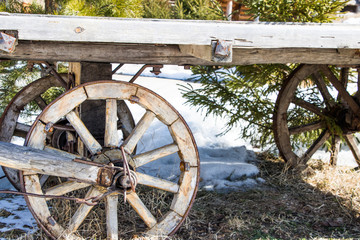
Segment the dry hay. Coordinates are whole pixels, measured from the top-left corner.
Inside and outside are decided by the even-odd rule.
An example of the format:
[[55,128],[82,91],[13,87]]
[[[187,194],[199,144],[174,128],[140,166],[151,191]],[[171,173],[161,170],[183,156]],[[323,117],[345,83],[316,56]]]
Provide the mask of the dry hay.
[[[359,195],[360,173],[339,167],[331,167],[315,161],[303,172],[288,169],[282,161],[269,155],[261,154],[259,158],[260,177],[266,180],[265,184],[254,189],[223,194],[213,192],[199,191],[196,200],[190,213],[177,233],[169,239],[194,239],[198,240],[223,239],[360,239]],[[130,234],[134,234],[134,227],[141,223],[130,207],[119,202],[120,211],[125,214],[126,221],[121,219],[122,239],[129,239]],[[167,197],[154,191],[146,194],[147,199],[143,201],[158,207],[163,205]],[[99,221],[90,224],[98,227],[97,231],[104,231],[103,221],[104,217],[103,213],[98,212],[93,221]],[[31,239],[46,239],[43,233],[39,230]],[[71,211],[64,206],[64,212]],[[126,231],[132,232],[126,236]],[[80,231],[87,231],[86,227]],[[88,237],[92,238],[90,232]]]

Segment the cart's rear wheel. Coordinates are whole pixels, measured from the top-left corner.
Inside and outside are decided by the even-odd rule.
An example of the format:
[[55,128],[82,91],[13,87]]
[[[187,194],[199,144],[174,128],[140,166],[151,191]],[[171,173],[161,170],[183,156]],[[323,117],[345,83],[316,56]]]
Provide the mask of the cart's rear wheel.
[[[131,171],[137,180],[136,191],[127,189],[126,199],[129,204],[123,203],[123,192],[116,192],[108,196],[95,207],[79,204],[72,204],[65,200],[43,199],[32,197],[27,197],[28,206],[39,223],[47,233],[56,238],[76,239],[76,237],[96,239],[118,239],[119,236],[125,238],[142,234],[164,236],[174,233],[186,217],[194,199],[198,184],[199,174],[199,157],[194,139],[188,127],[177,111],[161,97],[149,90],[136,84],[114,81],[100,81],[82,85],[70,90],[51,103],[39,116],[30,130],[26,144],[32,147],[40,149],[46,149],[46,131],[47,127],[65,117],[70,123],[82,140],[91,154],[90,158],[94,161],[106,164],[110,162],[116,165],[122,162],[120,146],[124,148],[129,159]],[[22,173],[22,186],[26,192],[73,196],[78,197],[96,196],[107,191],[104,187],[71,181],[71,179],[54,179],[41,186],[38,175]],[[77,106],[88,100],[106,100],[106,115],[104,139],[104,146],[100,145],[87,129],[76,112]],[[122,143],[117,132],[116,116],[117,100],[125,100],[138,105],[145,110],[143,116],[138,122],[128,138]],[[163,136],[156,140],[160,145],[151,150],[139,151],[135,154],[134,149],[149,127],[155,124],[159,124],[169,131],[168,138]],[[151,164],[163,161],[166,155],[166,163],[170,162],[176,167],[171,180],[148,174],[143,171]]]
[[[339,78],[335,75],[329,66],[323,65],[300,65],[284,82],[277,99],[274,116],[274,132],[275,140],[281,155],[290,165],[304,164],[327,142],[330,146],[330,151],[331,155],[330,160],[332,164],[336,164],[338,154],[340,150],[340,141],[344,140],[352,152],[355,159],[358,164],[360,163],[360,154],[355,139],[354,134],[360,131],[360,118],[359,95],[360,85],[355,83],[349,84],[349,68],[343,67]],[[350,95],[347,89],[353,90]]]
[[[19,119],[22,109],[27,106],[30,102],[35,101],[40,108],[41,109],[45,108],[47,104],[40,96],[52,87],[61,87],[60,83],[55,77],[51,76],[46,76],[35,81],[29,84],[19,91],[15,96],[10,102],[3,113],[0,119],[0,141],[9,142],[11,141],[13,136],[25,138],[30,126],[19,122]],[[18,174],[18,170],[2,167],[4,172],[11,183],[18,189],[20,189],[20,182]]]

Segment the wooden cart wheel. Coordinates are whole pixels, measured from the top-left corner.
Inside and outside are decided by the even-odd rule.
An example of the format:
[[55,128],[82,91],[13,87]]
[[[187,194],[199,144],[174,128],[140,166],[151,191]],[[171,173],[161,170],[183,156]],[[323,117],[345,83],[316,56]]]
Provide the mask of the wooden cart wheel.
[[[22,109],[31,102],[35,101],[38,106],[43,110],[47,105],[41,97],[42,94],[52,87],[61,87],[60,82],[53,76],[47,76],[39,79],[29,84],[19,91],[15,96],[10,102],[3,113],[0,119],[0,141],[9,142],[11,141],[13,136],[25,138],[31,126],[18,122]],[[5,174],[11,183],[18,189],[20,189],[20,183],[18,173],[18,171],[10,168],[2,167]],[[68,74],[61,74],[61,76],[65,78]]]
[[[330,146],[330,163],[336,164],[338,154],[340,150],[340,143],[343,138],[352,152],[357,163],[360,164],[360,154],[353,134],[360,131],[360,118],[359,95],[360,85],[358,81],[357,87],[349,87],[349,91],[354,89],[355,93],[350,94],[347,90],[349,79],[349,68],[342,67],[338,78],[328,65],[300,65],[289,77],[283,84],[282,88],[279,93],[276,103],[273,123],[275,140],[281,155],[287,162],[294,166],[298,164],[305,164],[313,155],[318,150],[323,146],[326,141]],[[301,141],[303,145],[299,144]]]
[[[30,126],[19,122],[19,118],[23,109],[30,103],[33,101],[43,110],[48,104],[41,98],[41,95],[51,88],[54,87],[62,87],[61,83],[52,75],[48,75],[30,83],[18,92],[10,102],[4,111],[0,119],[0,141],[9,142],[12,140],[13,136],[25,138],[30,128]],[[129,135],[135,124],[130,111],[125,102],[119,100],[118,107],[119,124],[125,138]],[[20,190],[20,183],[18,170],[2,167],[5,174],[11,183],[16,189]],[[59,140],[67,132],[63,130],[55,130],[53,139],[56,143],[55,137],[58,136]],[[59,74],[63,79],[67,79],[67,74]],[[59,148],[58,143],[52,145],[57,148]]]
[[[131,170],[132,177],[136,179],[135,192],[131,188],[123,186],[125,192],[117,191],[109,195],[95,207],[84,204],[70,203],[66,200],[26,197],[29,208],[38,222],[48,234],[56,238],[74,239],[78,237],[92,239],[110,239],[127,238],[141,235],[152,236],[166,236],[175,232],[186,217],[194,200],[198,185],[199,175],[199,157],[194,139],[186,123],[176,110],[162,98],[148,89],[135,84],[117,81],[99,81],[81,85],[68,91],[50,104],[46,108],[39,116],[29,132],[26,144],[34,148],[47,150],[45,129],[64,117],[68,120],[79,135],[91,154],[90,159],[95,162],[105,163],[122,166],[122,158],[121,149],[125,150]],[[38,175],[22,172],[22,185],[25,191],[40,194],[63,195],[79,197],[92,197],[105,193],[109,190],[98,185],[75,182],[70,179],[61,179],[41,186]],[[104,139],[104,146],[100,145],[90,133],[76,112],[76,108],[86,100],[106,100],[106,115]],[[144,113],[129,136],[125,141],[121,142],[117,133],[116,122],[116,100],[125,100],[137,105],[144,109]],[[149,151],[134,153],[135,147],[152,123],[161,125],[169,131],[169,142]],[[168,156],[178,172],[176,179],[169,180],[147,174],[142,171],[147,165],[162,161],[163,156]],[[67,154],[59,151],[59,154]],[[126,194],[126,204],[124,199]]]

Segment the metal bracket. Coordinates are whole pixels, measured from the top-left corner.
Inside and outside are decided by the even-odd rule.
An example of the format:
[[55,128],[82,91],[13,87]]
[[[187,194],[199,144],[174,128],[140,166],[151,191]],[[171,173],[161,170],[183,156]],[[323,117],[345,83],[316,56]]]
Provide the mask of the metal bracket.
[[[17,35],[15,34],[10,35],[10,33],[8,34],[3,31],[1,31],[0,34],[0,50],[4,51],[8,53],[12,53],[15,51],[15,47],[17,43],[17,38],[12,35],[16,35],[15,36]],[[13,32],[15,31],[10,31]]]
[[157,75],[161,73],[160,69],[164,66],[162,65],[156,65],[150,64],[146,64],[144,65],[143,65],[141,69],[137,72],[129,82],[132,83],[137,79],[144,70],[148,67],[153,67],[153,69],[154,70],[150,71],[156,75]]
[[216,40],[212,40],[211,45],[212,54],[211,59],[214,62],[223,62],[228,63],[232,62],[233,51],[232,49],[233,41],[229,40],[223,40],[220,39]]

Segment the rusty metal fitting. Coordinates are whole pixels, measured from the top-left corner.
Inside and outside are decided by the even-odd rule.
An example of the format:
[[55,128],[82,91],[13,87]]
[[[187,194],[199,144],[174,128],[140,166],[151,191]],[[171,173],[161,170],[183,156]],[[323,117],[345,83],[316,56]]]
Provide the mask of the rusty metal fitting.
[[96,179],[97,184],[98,184],[105,187],[109,187],[113,185],[113,179],[114,173],[113,169],[106,166],[99,170],[97,180]]
[[218,39],[216,40],[212,40],[211,45],[212,49],[212,53],[211,60],[215,62],[223,62],[228,63],[232,62],[232,58],[233,52],[232,48],[233,44],[233,41],[229,40],[226,40]]
[[161,72],[161,70],[159,69],[163,68],[163,65],[154,65],[152,66],[153,68],[152,72],[151,70],[150,72],[156,75],[159,75]]
[[180,164],[180,171],[182,172],[186,172],[190,170],[190,166],[189,162],[187,162],[181,161]]
[[50,122],[45,125],[45,130],[44,128],[45,132],[50,133],[52,133],[54,130],[54,123]]
[[131,104],[132,102],[134,104],[135,103],[139,103],[140,100],[139,97],[138,97],[134,95],[132,95],[132,97],[131,95],[129,100]]
[[17,38],[8,34],[4,33],[5,32],[0,32],[0,50],[2,50],[8,53],[13,53],[15,51],[15,47],[17,42]]
[[130,171],[130,176],[126,174],[124,173],[126,172],[120,172],[115,175],[113,183],[117,189],[120,189],[129,190],[136,187],[137,183],[137,177],[135,172],[131,170]]

